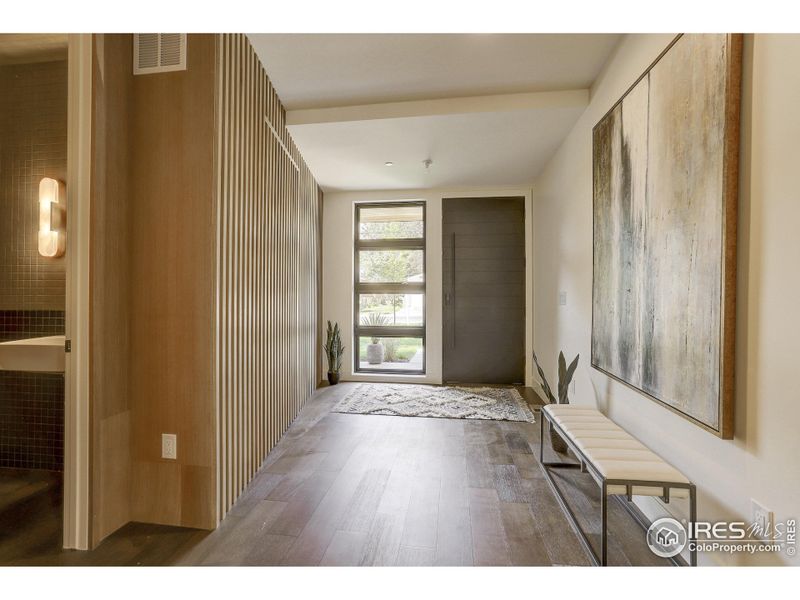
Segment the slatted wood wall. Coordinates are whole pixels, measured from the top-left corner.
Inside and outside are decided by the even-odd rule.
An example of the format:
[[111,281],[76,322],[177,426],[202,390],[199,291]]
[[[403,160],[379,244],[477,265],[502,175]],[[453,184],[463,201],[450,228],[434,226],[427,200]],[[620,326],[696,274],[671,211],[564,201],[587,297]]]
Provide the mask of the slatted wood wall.
[[217,242],[216,355],[218,519],[223,517],[314,390],[317,380],[318,333],[317,321],[320,286],[320,228],[321,192],[285,128],[285,111],[249,41],[243,34],[218,36],[217,61]]

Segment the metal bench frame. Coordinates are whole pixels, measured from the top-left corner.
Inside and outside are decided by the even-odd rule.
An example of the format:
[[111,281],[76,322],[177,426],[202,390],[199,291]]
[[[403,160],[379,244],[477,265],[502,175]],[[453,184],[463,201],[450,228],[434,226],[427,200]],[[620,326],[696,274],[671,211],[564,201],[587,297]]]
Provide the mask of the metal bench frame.
[[[690,566],[697,566],[696,538],[693,525],[696,521],[696,486],[691,483],[681,483],[626,479],[608,479],[603,476],[581,450],[576,447],[572,440],[550,416],[546,411],[540,409],[540,437],[539,460],[544,474],[562,509],[568,518],[573,529],[595,565],[607,566],[607,534],[608,486],[625,485],[627,502],[619,498],[620,494],[613,494],[621,504],[646,531],[650,524],[632,502],[634,487],[660,487],[663,491],[661,498],[666,504],[671,500],[669,494],[671,488],[689,489],[691,534],[688,539],[690,546]],[[576,517],[556,483],[551,472],[554,469],[578,469],[582,472],[589,472],[601,488],[601,547],[599,556],[593,548],[589,539],[578,523]],[[544,462],[545,420],[561,437],[580,462]],[[673,564],[685,567],[685,562],[679,555],[670,559]]]

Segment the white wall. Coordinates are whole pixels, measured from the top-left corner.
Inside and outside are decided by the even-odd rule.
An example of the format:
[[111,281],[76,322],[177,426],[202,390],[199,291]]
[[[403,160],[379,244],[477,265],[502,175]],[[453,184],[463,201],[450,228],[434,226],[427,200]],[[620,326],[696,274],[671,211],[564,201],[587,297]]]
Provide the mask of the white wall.
[[[800,517],[800,393],[795,379],[800,357],[800,319],[798,311],[800,292],[800,96],[800,35],[759,35],[746,37],[743,86],[737,317],[735,440],[721,440],[631,389],[590,368],[592,257],[592,183],[591,128],[669,43],[672,35],[638,35],[625,37],[594,86],[589,107],[534,185],[534,296],[535,300],[534,347],[547,363],[547,371],[555,374],[555,356],[562,347],[566,354],[582,354],[574,402],[596,406],[688,475],[698,486],[700,520],[751,519],[751,497],[773,510],[777,521]],[[800,563],[796,556],[774,555],[757,556],[720,554],[701,558],[701,562],[736,564]],[[653,503],[642,506],[652,515],[666,507]],[[668,505],[671,511],[685,514],[685,506],[677,502]],[[567,291],[567,306],[558,306],[558,291]]]
[[[325,193],[323,201],[323,325],[329,320],[339,322],[346,348],[341,374],[342,380],[436,383],[442,383],[442,198],[461,197],[521,196],[525,198],[526,230],[526,365],[525,370],[526,384],[531,386],[532,378],[530,360],[533,339],[532,332],[533,299],[532,288],[532,210],[530,189],[511,188],[479,190],[439,189],[420,190]],[[423,199],[426,203],[426,372],[425,376],[353,373],[353,311],[354,259],[353,255],[354,223],[354,205],[359,202],[398,201]]]

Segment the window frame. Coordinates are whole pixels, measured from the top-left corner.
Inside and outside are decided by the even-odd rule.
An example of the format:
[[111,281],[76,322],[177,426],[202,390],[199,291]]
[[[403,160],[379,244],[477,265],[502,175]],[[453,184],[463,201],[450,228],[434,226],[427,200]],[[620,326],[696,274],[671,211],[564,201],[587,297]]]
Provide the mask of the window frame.
[[[427,249],[427,227],[426,202],[421,200],[409,201],[365,202],[355,204],[354,226],[354,274],[353,297],[353,365],[354,373],[364,373],[406,375],[425,375],[427,366],[426,336],[427,322],[426,314],[427,308]],[[364,250],[422,250],[423,282],[384,283],[360,281],[360,252]],[[378,327],[362,326],[360,322],[360,294],[405,294],[419,292],[422,296],[422,326],[386,326]],[[361,369],[360,364],[360,337],[405,338],[420,338],[422,343],[423,359],[421,370],[392,369]],[[375,239],[361,240],[360,235],[361,210],[367,208],[387,208],[420,206],[422,210],[423,233],[421,238]]]

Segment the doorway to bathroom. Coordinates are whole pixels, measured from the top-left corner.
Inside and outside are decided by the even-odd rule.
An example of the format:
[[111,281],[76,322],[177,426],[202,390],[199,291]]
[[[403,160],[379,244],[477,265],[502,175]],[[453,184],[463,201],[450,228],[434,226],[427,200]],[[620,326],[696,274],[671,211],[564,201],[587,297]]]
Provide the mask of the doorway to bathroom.
[[[80,175],[88,135],[78,145],[72,134],[85,132],[87,95],[76,94],[87,72],[91,73],[90,37],[55,34],[4,34],[0,36],[0,564],[24,562],[26,552],[44,548],[85,547],[86,519],[79,516],[88,509],[84,480],[88,467],[88,445],[80,422],[88,422],[88,394],[75,394],[76,362],[67,341],[81,311],[76,300],[84,286],[76,278],[82,253],[66,244],[67,222],[80,221],[85,175]],[[83,456],[74,449],[86,445]],[[84,57],[76,52],[82,44]]]
[[68,178],[68,35],[10,34],[0,36],[0,541],[0,564],[22,560],[27,552],[43,546],[62,547],[65,458],[66,387],[65,382],[66,359],[65,348],[67,314],[66,185]]

